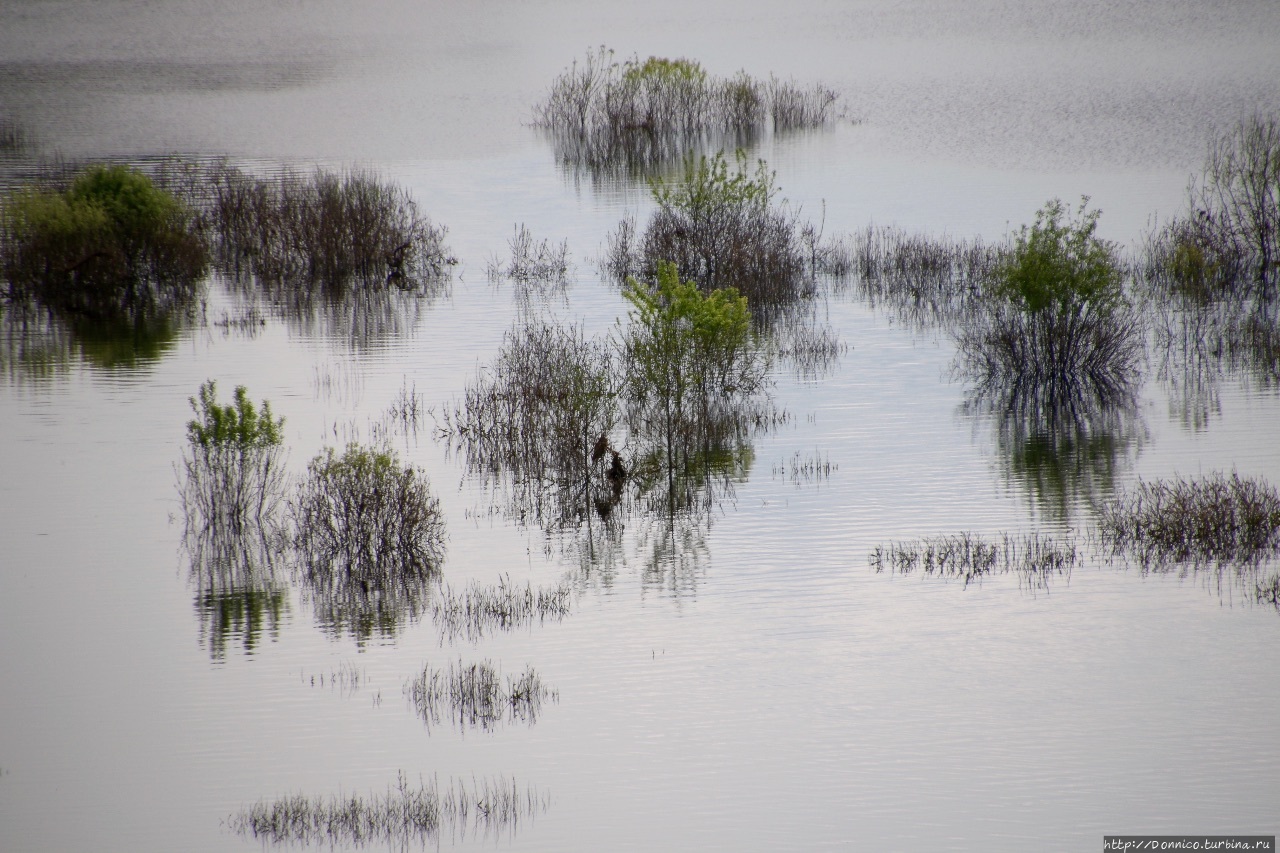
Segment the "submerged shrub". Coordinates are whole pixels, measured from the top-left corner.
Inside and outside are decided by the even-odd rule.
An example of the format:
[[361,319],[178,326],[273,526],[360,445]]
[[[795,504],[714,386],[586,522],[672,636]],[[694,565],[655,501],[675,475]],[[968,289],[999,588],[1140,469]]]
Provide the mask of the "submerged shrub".
[[731,453],[760,414],[758,394],[766,387],[768,358],[755,343],[745,298],[732,288],[721,288],[704,295],[693,281],[681,281],[675,264],[660,263],[656,281],[649,285],[630,278],[623,294],[632,305],[627,326],[620,333],[631,433],[648,448],[643,452],[674,489],[676,478],[693,469],[706,469],[718,454]]
[[419,290],[443,279],[455,261],[443,244],[447,230],[420,214],[416,204],[405,190],[367,171],[333,172],[319,168],[307,178],[288,171],[272,178],[259,178],[225,166],[212,175],[212,217],[219,239],[219,262],[232,274],[254,276],[263,283],[294,288],[392,285]]
[[607,341],[586,338],[582,329],[533,321],[507,333],[495,363],[466,388],[463,401],[446,410],[442,431],[463,455],[471,472],[501,477],[514,489],[515,515],[553,526],[573,526],[587,515],[594,499],[616,502],[626,470],[609,440],[619,419],[618,383],[614,353]]
[[52,176],[5,198],[0,219],[0,251],[11,295],[36,298],[63,312],[98,319],[152,319],[173,311],[189,301],[207,268],[207,250],[195,227],[193,214],[171,194],[155,186],[147,176],[127,166],[91,166],[67,182]]
[[189,399],[196,418],[187,423],[188,446],[183,458],[185,478],[179,489],[189,532],[203,530],[215,531],[214,543],[223,542],[224,546],[213,550],[238,549],[225,535],[237,534],[270,521],[283,495],[285,474],[282,441],[283,418],[273,418],[269,402],[263,401],[260,411],[254,407],[244,386],[237,386],[232,404],[218,404],[215,381],[209,380],[201,386],[197,396]]
[[1205,258],[1205,262],[1228,270],[1238,266],[1251,271],[1251,281],[1270,291],[1280,279],[1280,117],[1255,114],[1212,142],[1202,177],[1190,190],[1192,212],[1182,227],[1195,233],[1197,240],[1192,244]]
[[837,93],[821,85],[806,88],[772,77],[766,83],[741,72],[729,79],[714,77],[693,60],[653,57],[615,62],[611,51],[603,47],[577,62],[555,79],[545,100],[535,107],[535,124],[550,133],[561,160],[595,173],[650,174],[655,168],[677,161],[692,149],[721,143],[744,144],[763,132],[820,127],[838,118]]
[[743,294],[758,318],[766,317],[813,293],[795,217],[775,202],[777,192],[772,175],[761,160],[753,173],[748,170],[745,154],[738,152],[734,170],[723,155],[687,159],[679,180],[654,180],[650,187],[657,206],[636,246],[633,224],[626,220],[611,237],[609,269],[620,280],[631,274],[654,280],[662,263],[673,263],[681,278],[693,280],[708,291],[731,286]]
[[1173,564],[1230,564],[1248,566],[1280,553],[1280,492],[1261,479],[1242,478],[1234,470],[1229,477],[1217,472],[1202,478],[1147,482],[1140,480],[1132,490],[1098,507],[1101,539],[1116,553],[1132,554],[1145,567],[1160,568]]
[[979,393],[1006,398],[1012,405],[1056,411],[1082,402],[1107,404],[1129,398],[1136,388],[1143,354],[1143,339],[1137,317],[1129,308],[1121,289],[1125,274],[1114,245],[1095,236],[1099,211],[1086,211],[1087,197],[1071,219],[1061,201],[1052,200],[1037,213],[1034,225],[1022,228],[1010,249],[1002,256],[985,288],[986,307],[959,329],[960,372],[976,380]]
[[294,543],[304,580],[314,595],[321,618],[335,627],[349,626],[358,636],[368,636],[375,628],[390,633],[404,618],[413,618],[424,609],[429,584],[438,574],[445,550],[445,527],[438,500],[432,494],[424,471],[401,463],[392,451],[368,448],[352,443],[340,457],[330,448],[314,458],[290,502]]

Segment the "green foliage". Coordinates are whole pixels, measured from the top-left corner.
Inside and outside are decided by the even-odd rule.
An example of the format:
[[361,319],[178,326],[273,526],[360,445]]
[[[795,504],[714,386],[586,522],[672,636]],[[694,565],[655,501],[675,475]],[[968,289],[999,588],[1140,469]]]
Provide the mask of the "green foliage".
[[754,176],[749,172],[746,153],[740,149],[735,154],[736,170],[732,172],[722,151],[709,159],[705,156],[686,158],[681,176],[675,182],[656,177],[649,182],[653,198],[664,211],[682,216],[697,224],[711,223],[726,211],[742,212],[767,209],[777,192],[774,183],[774,173],[770,172],[763,160],[758,160]]
[[207,251],[194,217],[173,195],[155,186],[145,174],[124,166],[92,166],[67,183],[57,175],[43,178],[37,185],[18,190],[5,199],[0,217],[0,256],[12,296],[34,297],[63,313],[98,320],[149,320],[172,315],[189,304],[196,284],[207,269]]
[[223,552],[240,548],[236,542],[251,532],[267,534],[274,530],[276,509],[283,496],[285,479],[282,445],[283,418],[273,419],[269,403],[264,401],[260,412],[253,406],[243,385],[236,388],[232,405],[219,405],[214,380],[203,383],[197,396],[188,399],[196,418],[187,423],[188,447],[183,460],[184,479],[178,485],[185,513],[187,541],[221,543],[213,550]]
[[1097,237],[1095,233],[1101,210],[1086,211],[1088,198],[1084,196],[1073,218],[1059,199],[1052,200],[1037,212],[1035,222],[1030,228],[1024,225],[1016,238],[1012,251],[1001,260],[995,272],[993,286],[995,294],[1022,310],[1033,314],[1048,310],[1071,313],[1089,311],[1108,314],[1122,302],[1121,287],[1124,275],[1114,244]]
[[234,392],[234,403],[226,406],[219,405],[216,398],[216,384],[212,379],[201,386],[197,397],[188,398],[197,418],[188,422],[188,436],[192,445],[204,448],[233,448],[244,450],[274,447],[281,444],[284,418],[273,419],[269,401],[263,400],[261,412],[255,410],[244,386],[237,386]]
[[155,186],[147,176],[134,169],[118,166],[94,166],[75,179],[65,197],[70,206],[90,210],[100,210],[111,224],[117,238],[127,245],[138,245],[158,238],[182,212],[181,206],[173,196]]
[[703,85],[707,78],[707,73],[698,62],[682,58],[674,60],[651,56],[643,62],[633,58],[624,63],[622,71],[623,83],[638,84],[642,83],[661,84],[666,82],[687,83]]
[[[636,345],[632,351],[650,386],[697,384],[699,377],[714,374],[725,375],[730,367],[744,355],[750,342],[750,321],[746,298],[732,288],[721,288],[704,295],[693,281],[681,282],[675,264],[659,263],[656,287],[651,288],[631,278],[622,294],[635,309],[628,315],[641,332],[632,339]],[[738,389],[731,384],[721,390],[731,394]]]
[[633,429],[640,438],[656,444],[669,478],[696,460],[707,461],[741,431],[750,400],[764,385],[768,361],[754,345],[747,300],[730,287],[703,294],[693,281],[682,282],[674,263],[659,263],[657,282],[651,287],[629,278],[623,294],[631,305],[628,328],[623,332],[624,363],[628,366],[627,389],[633,417]]

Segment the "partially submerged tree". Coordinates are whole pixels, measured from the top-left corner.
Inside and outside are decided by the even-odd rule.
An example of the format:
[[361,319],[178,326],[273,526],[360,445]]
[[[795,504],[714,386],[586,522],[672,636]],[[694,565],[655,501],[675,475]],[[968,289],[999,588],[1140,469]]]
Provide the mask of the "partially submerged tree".
[[1202,303],[1226,295],[1244,295],[1255,290],[1270,298],[1280,279],[1280,117],[1254,114],[1211,142],[1202,174],[1191,182],[1188,192],[1189,212],[1173,220],[1155,234],[1148,249],[1147,276],[1158,286],[1198,298]]
[[1143,354],[1143,334],[1123,294],[1125,274],[1115,245],[1095,235],[1100,210],[1088,211],[1085,197],[1072,217],[1061,200],[1052,200],[1037,212],[1034,225],[1022,227],[1009,250],[1003,254],[985,288],[985,306],[959,330],[960,373],[976,380],[978,395],[997,399],[1003,408],[1025,410],[1036,418],[1116,403],[1130,398],[1137,386]]
[[704,295],[693,281],[682,281],[674,263],[660,263],[656,281],[649,285],[630,278],[623,294],[632,305],[627,326],[620,333],[631,432],[645,449],[641,455],[665,477],[670,490],[689,473],[708,470],[719,454],[733,455],[758,413],[753,406],[767,379],[768,360],[754,342],[746,298],[732,288],[721,288]]

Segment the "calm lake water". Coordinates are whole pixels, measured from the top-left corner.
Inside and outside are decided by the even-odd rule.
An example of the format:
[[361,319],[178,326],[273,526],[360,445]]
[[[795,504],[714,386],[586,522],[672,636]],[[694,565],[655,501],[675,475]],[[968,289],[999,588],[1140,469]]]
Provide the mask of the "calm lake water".
[[[1192,403],[1151,364],[1136,422],[1051,484],[1016,463],[994,424],[963,411],[965,387],[949,379],[953,345],[845,292],[820,309],[849,349],[827,374],[806,379],[780,366],[773,393],[793,419],[754,443],[754,462],[732,496],[669,557],[633,529],[610,559],[586,560],[504,517],[431,432],[392,438],[401,454],[427,470],[447,516],[447,582],[574,583],[573,612],[564,620],[471,640],[444,640],[428,615],[362,641],[323,625],[309,596],[285,581],[276,616],[258,633],[232,623],[220,639],[189,578],[175,483],[191,396],[205,379],[247,387],[284,417],[291,472],[326,446],[373,438],[373,426],[406,384],[439,412],[490,362],[519,311],[512,285],[488,282],[485,261],[503,255],[515,224],[570,247],[576,273],[543,310],[604,335],[627,306],[595,268],[607,234],[625,213],[648,214],[644,188],[575,178],[527,123],[554,76],[596,44],[630,54],[696,58],[713,74],[775,75],[835,87],[857,123],[763,142],[758,148],[790,202],[835,235],[878,224],[936,236],[998,240],[1052,197],[1092,197],[1105,236],[1135,250],[1155,220],[1178,214],[1210,139],[1253,111],[1280,112],[1280,4],[1258,2],[924,2],[805,0],[796,4],[508,2],[6,2],[0,6],[0,117],[25,127],[31,147],[0,156],[6,183],[41,160],[225,155],[256,169],[368,166],[409,189],[461,260],[448,295],[400,308],[368,334],[334,316],[310,323],[271,315],[252,332],[217,325],[239,309],[222,283],[210,283],[205,320],[148,356],[115,364],[90,346],[41,371],[5,359],[0,388],[0,849],[7,851],[222,851],[261,848],[227,821],[260,799],[382,792],[398,780],[504,777],[535,788],[546,806],[514,827],[444,834],[425,843],[458,850],[1096,850],[1106,833],[1276,833],[1280,823],[1280,613],[1202,575],[1151,575],[1093,558],[1041,591],[1001,575],[977,584],[874,573],[867,553],[878,544],[942,534],[1085,530],[1091,503],[1140,478],[1232,470],[1280,484],[1280,394],[1254,376],[1226,375]],[[531,665],[557,693],[532,725],[514,721],[490,731],[423,724],[403,688],[424,667],[484,659],[515,676]],[[830,476],[809,483],[789,476],[793,459],[830,461]]]

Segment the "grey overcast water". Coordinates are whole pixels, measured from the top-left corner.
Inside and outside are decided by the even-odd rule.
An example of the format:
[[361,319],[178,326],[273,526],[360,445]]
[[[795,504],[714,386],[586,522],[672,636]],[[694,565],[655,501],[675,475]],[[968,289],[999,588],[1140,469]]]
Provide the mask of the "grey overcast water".
[[[938,237],[1002,239],[1051,198],[1092,198],[1103,235],[1135,253],[1154,224],[1179,214],[1211,140],[1251,113],[1280,113],[1280,4],[1272,0],[798,0],[794,3],[373,0],[3,0],[0,4],[0,117],[26,130],[29,148],[0,154],[0,178],[12,185],[38,162],[224,156],[256,170],[368,167],[408,188],[460,261],[447,296],[401,307],[383,327],[359,332],[346,317],[311,323],[272,315],[252,334],[215,323],[238,299],[220,280],[209,283],[206,317],[146,357],[119,363],[85,354],[30,372],[6,352],[0,383],[0,851],[254,851],[265,842],[235,832],[231,817],[260,800],[384,792],[398,780],[504,777],[535,788],[543,806],[513,826],[448,831],[420,843],[445,849],[534,851],[669,850],[1083,851],[1100,849],[1103,834],[1280,832],[1280,612],[1204,574],[1152,574],[1092,557],[1043,590],[1000,575],[975,583],[875,573],[867,559],[874,546],[939,534],[1085,530],[1095,502],[1138,479],[1233,470],[1280,484],[1280,399],[1274,379],[1224,374],[1201,400],[1148,365],[1137,421],[1053,485],[1014,463],[994,424],[965,410],[951,340],[839,291],[820,308],[848,350],[817,378],[778,367],[774,395],[792,420],[754,442],[754,462],[733,493],[675,558],[636,540],[598,565],[490,510],[489,494],[425,427],[394,446],[428,473],[448,524],[447,583],[574,584],[569,617],[475,640],[444,640],[428,615],[360,641],[315,617],[315,602],[290,584],[265,630],[211,623],[188,576],[176,484],[191,396],[210,377],[226,392],[241,383],[283,417],[292,474],[326,446],[364,439],[404,386],[441,411],[493,357],[520,310],[511,285],[485,278],[518,223],[570,248],[575,273],[544,311],[605,335],[628,306],[595,264],[619,219],[652,209],[645,186],[577,177],[529,123],[556,74],[600,44],[626,56],[691,57],[715,74],[773,75],[836,88],[851,118],[821,131],[765,137],[750,153],[775,169],[782,196],[832,236],[883,224]],[[423,724],[403,688],[424,666],[482,659],[514,675],[531,665],[558,694],[531,723],[511,722],[492,731]],[[794,459],[830,462],[829,477],[792,478]]]

